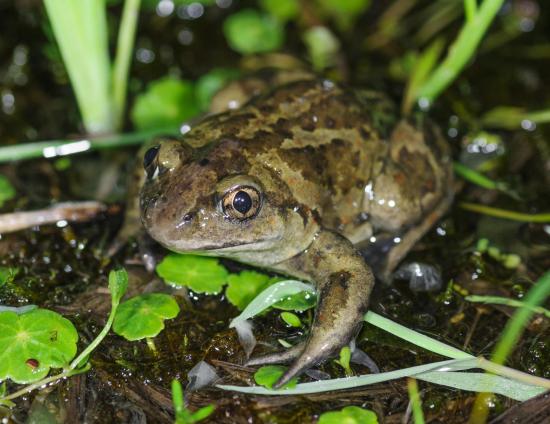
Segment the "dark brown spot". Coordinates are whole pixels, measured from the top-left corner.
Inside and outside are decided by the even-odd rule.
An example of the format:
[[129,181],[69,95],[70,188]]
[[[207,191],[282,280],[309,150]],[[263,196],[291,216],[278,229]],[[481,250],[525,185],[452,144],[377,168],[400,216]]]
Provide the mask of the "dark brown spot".
[[205,158],[203,158],[203,159],[199,161],[199,165],[202,167],[203,167],[209,164],[209,159]]
[[325,126],[330,129],[334,128],[335,124],[335,120],[330,117],[327,117],[325,120]]
[[312,122],[306,122],[302,124],[301,128],[305,131],[312,132],[314,131],[316,127],[314,123]]
[[333,138],[331,141],[332,144],[338,147],[341,147],[345,146],[346,142],[345,140],[338,138]]
[[32,358],[25,360],[26,365],[30,367],[31,369],[35,369],[39,367],[40,364],[38,360],[33,358]]
[[351,274],[347,271],[342,271],[333,273],[329,276],[329,280],[331,284],[331,285],[336,284],[337,284],[344,289],[348,289],[348,283],[351,277]]

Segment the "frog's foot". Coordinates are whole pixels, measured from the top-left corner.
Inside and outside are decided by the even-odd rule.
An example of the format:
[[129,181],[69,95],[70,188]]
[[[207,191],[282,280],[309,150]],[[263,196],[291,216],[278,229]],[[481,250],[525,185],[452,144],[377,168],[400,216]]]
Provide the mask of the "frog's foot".
[[255,366],[277,364],[283,364],[291,362],[300,356],[300,355],[304,350],[306,343],[302,342],[297,344],[282,352],[275,353],[257,357],[249,360],[245,365],[248,366]]
[[[366,310],[362,307],[352,310],[340,310],[338,315],[332,314],[339,309],[334,310],[334,301],[330,297],[323,302],[320,302],[314,323],[309,338],[301,350],[295,349],[287,355],[273,355],[273,357],[264,357],[264,364],[266,359],[271,360],[275,360],[277,356],[287,362],[294,356],[296,357],[283,375],[276,383],[273,387],[277,389],[283,386],[294,377],[299,375],[308,369],[313,367],[333,356],[337,355],[341,348],[349,344],[351,340],[357,333],[362,324],[362,317]],[[331,314],[333,319],[329,321],[322,321],[327,314]]]

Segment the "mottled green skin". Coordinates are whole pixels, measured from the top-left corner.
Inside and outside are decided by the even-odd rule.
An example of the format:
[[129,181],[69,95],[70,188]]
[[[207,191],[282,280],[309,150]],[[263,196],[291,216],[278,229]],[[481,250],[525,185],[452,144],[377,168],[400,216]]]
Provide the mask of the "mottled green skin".
[[[334,354],[355,335],[367,306],[374,279],[371,269],[355,247],[375,238],[401,242],[385,246],[388,262],[378,270],[381,275],[387,275],[416,241],[447,208],[452,190],[450,161],[447,144],[432,127],[426,124],[420,129],[405,121],[394,123],[385,102],[375,96],[348,91],[328,81],[312,79],[289,83],[274,89],[238,109],[208,117],[185,135],[185,144],[178,141],[165,141],[161,143],[154,174],[145,182],[141,192],[141,217],[146,230],[157,241],[170,250],[229,258],[313,282],[320,292],[316,316],[308,341],[283,354],[250,361],[255,364],[295,360],[280,383]],[[229,218],[222,209],[221,200],[226,191],[241,185],[255,187],[261,194],[261,207],[254,217],[241,221]]]

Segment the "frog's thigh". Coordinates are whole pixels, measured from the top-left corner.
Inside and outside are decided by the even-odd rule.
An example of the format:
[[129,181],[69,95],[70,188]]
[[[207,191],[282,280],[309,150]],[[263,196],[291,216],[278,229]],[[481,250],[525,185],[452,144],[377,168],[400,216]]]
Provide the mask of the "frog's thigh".
[[449,207],[452,200],[452,195],[448,195],[442,199],[438,205],[429,213],[425,215],[422,221],[417,225],[411,228],[401,236],[401,242],[391,249],[387,256],[384,268],[381,272],[381,278],[386,281],[389,281],[391,274],[406,255],[423,235],[442,217]]

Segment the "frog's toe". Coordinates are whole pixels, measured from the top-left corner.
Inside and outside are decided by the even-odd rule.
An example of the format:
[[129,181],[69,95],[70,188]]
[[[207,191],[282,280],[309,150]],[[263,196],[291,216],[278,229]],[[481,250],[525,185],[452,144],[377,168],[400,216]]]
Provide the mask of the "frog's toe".
[[291,362],[298,358],[303,351],[305,347],[305,342],[301,342],[285,351],[261,356],[253,358],[246,362],[245,366],[257,366],[277,364],[283,364]]

